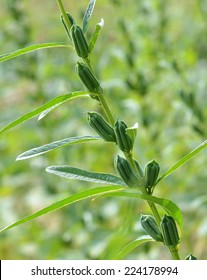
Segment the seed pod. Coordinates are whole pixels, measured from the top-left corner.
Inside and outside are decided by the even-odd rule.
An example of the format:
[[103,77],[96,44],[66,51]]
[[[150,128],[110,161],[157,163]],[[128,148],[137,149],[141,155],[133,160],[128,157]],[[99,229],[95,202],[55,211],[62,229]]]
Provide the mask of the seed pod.
[[157,180],[159,174],[160,168],[158,163],[154,160],[153,160],[147,164],[145,168],[144,176],[145,184],[147,192],[151,194],[154,186]]
[[159,242],[163,242],[163,238],[161,233],[153,216],[149,215],[141,215],[141,222],[142,226],[151,237],[155,240]]
[[116,142],[116,139],[115,134],[113,129],[105,120],[101,115],[95,112],[88,112],[88,121],[90,126],[105,140],[109,142]]
[[164,243],[168,246],[176,246],[179,242],[180,240],[176,224],[173,218],[173,217],[165,215],[161,223],[161,226],[163,235]]
[[128,161],[120,156],[119,155],[115,161],[115,167],[117,171],[125,183],[130,187],[140,187],[141,183],[141,179],[135,172]]
[[185,260],[197,260],[197,258],[191,254],[189,254],[186,258]]
[[[78,75],[80,79],[85,86],[90,92],[95,93],[99,93],[99,95],[102,91],[102,89],[98,81],[93,74],[87,65],[83,63],[79,62],[78,62],[76,66],[76,72]],[[98,97],[95,95],[91,95],[91,97],[98,100]]]
[[[71,39],[70,33],[68,29],[62,14],[61,15],[61,20],[64,27],[70,39]],[[68,13],[66,13],[66,14],[71,25],[72,26],[74,26],[72,25],[76,23],[75,22],[72,16]]]
[[133,147],[132,142],[129,136],[127,135],[126,130],[127,126],[123,121],[117,120],[114,127],[116,137],[117,141],[117,143],[121,151],[125,152],[130,153]]
[[73,24],[70,30],[70,34],[76,51],[78,56],[82,58],[87,58],[89,54],[89,49],[88,44],[86,40],[83,32],[80,26]]

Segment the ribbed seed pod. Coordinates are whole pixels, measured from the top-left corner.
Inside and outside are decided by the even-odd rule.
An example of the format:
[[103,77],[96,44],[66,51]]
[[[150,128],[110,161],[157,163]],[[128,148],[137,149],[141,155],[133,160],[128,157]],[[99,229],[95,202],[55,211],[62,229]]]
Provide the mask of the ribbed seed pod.
[[86,40],[83,32],[80,26],[73,24],[70,30],[70,34],[76,51],[77,55],[82,58],[87,58],[89,54],[89,49],[88,44]]
[[147,164],[144,171],[144,177],[146,189],[148,193],[152,193],[153,188],[157,180],[159,174],[160,168],[158,163],[154,160],[153,160]]
[[117,143],[121,151],[129,153],[132,149],[132,142],[129,136],[127,135],[126,130],[127,126],[123,121],[117,120],[115,123],[115,124],[114,128],[117,141]]
[[[71,39],[70,32],[67,27],[67,25],[66,25],[62,14],[61,16],[61,20],[64,27],[70,39]],[[75,22],[72,16],[68,13],[66,13],[66,14],[71,25],[72,27],[75,23]]]
[[141,219],[140,219],[142,226],[151,237],[155,240],[159,242],[163,242],[163,238],[161,233],[153,216],[149,215],[141,215]]
[[173,218],[173,217],[165,215],[161,223],[161,226],[163,235],[164,243],[168,246],[176,246],[179,242],[180,240],[176,224]]
[[115,161],[115,167],[117,171],[125,183],[130,187],[140,187],[141,183],[141,179],[134,171],[129,162],[125,159],[119,156],[117,156],[117,158]]
[[197,260],[197,258],[191,254],[189,254],[186,258],[185,260]]
[[[80,79],[85,86],[90,92],[95,93],[101,93],[102,91],[102,89],[98,81],[93,74],[87,65],[83,63],[79,62],[78,62],[76,66],[76,72],[78,75]],[[92,98],[97,99],[98,99],[96,95],[91,95]]]
[[88,121],[90,126],[105,140],[109,142],[116,142],[116,138],[115,135],[114,130],[105,120],[101,115],[95,112],[88,112]]

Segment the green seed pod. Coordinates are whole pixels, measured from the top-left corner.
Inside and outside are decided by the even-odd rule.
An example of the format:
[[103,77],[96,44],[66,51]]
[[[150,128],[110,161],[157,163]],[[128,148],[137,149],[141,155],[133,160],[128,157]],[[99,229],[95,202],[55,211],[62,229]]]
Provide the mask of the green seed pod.
[[159,242],[163,242],[163,238],[161,233],[153,216],[149,215],[141,215],[141,222],[142,226],[151,237],[155,240]]
[[176,224],[173,218],[173,217],[165,215],[161,223],[161,226],[163,235],[164,243],[168,246],[176,246],[179,242],[180,240]]
[[116,139],[115,134],[113,129],[105,120],[101,115],[95,112],[88,112],[88,120],[89,124],[102,138],[108,142],[116,142]]
[[130,187],[140,187],[141,183],[141,179],[135,172],[128,161],[120,156],[119,155],[115,161],[115,167],[117,171],[125,183]]
[[87,58],[89,54],[89,49],[88,44],[86,40],[83,32],[80,26],[73,24],[70,30],[70,34],[76,51],[78,56],[82,58]]
[[[78,62],[76,66],[76,72],[78,75],[80,79],[85,86],[89,91],[93,93],[98,93],[99,95],[102,91],[102,89],[98,81],[93,74],[87,65],[83,63],[79,62]],[[95,95],[91,95],[91,97],[98,100],[98,97]]]
[[145,184],[147,192],[151,194],[153,190],[153,188],[157,180],[159,174],[160,168],[158,163],[154,160],[153,160],[147,164],[144,171],[145,174],[144,175]]
[[117,120],[114,127],[116,137],[117,141],[117,143],[121,151],[125,152],[130,153],[133,147],[132,142],[129,136],[127,135],[126,130],[127,126],[123,121]]
[[[61,21],[70,39],[71,39],[70,33],[67,27],[67,25],[66,25],[62,14],[61,16]],[[66,14],[71,25],[72,27],[75,23],[75,22],[72,16],[68,13],[66,13]]]
[[189,254],[186,258],[185,260],[197,260],[197,258],[191,254]]

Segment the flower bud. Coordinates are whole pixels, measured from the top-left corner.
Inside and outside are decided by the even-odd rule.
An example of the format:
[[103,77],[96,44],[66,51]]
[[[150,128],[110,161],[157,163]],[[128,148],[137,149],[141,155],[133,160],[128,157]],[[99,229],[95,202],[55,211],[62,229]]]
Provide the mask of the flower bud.
[[141,179],[135,172],[128,161],[120,156],[119,155],[115,161],[115,167],[117,171],[125,183],[130,187],[140,187],[141,185]]
[[130,153],[133,147],[132,142],[130,138],[127,134],[126,132],[127,126],[123,121],[117,120],[114,127],[116,137],[117,141],[117,143],[121,151],[128,153]]
[[161,233],[153,216],[149,215],[141,215],[141,222],[142,226],[151,237],[155,240],[159,242],[163,242],[163,238]]
[[113,129],[105,120],[101,115],[95,112],[88,112],[88,121],[90,126],[105,140],[109,142],[116,142],[116,139],[115,134]]
[[159,174],[160,168],[158,163],[154,160],[153,160],[147,164],[144,171],[145,175],[144,173],[145,184],[147,192],[151,194],[154,186],[157,180]]
[[80,26],[73,24],[70,30],[70,34],[76,51],[78,56],[82,58],[87,58],[89,54],[89,49],[88,44],[86,40],[83,32]]
[[[102,89],[100,85],[100,84],[91,71],[87,65],[83,63],[79,62],[78,62],[76,66],[76,72],[78,75],[80,79],[85,86],[89,91],[93,93],[98,93],[99,95],[102,91]],[[97,95],[89,95],[93,98],[98,100],[98,99]]]
[[163,235],[164,243],[168,246],[176,246],[179,242],[180,240],[176,224],[173,218],[173,217],[165,215],[161,223],[161,226]]
[[191,254],[189,254],[186,258],[185,260],[197,260],[197,258]]

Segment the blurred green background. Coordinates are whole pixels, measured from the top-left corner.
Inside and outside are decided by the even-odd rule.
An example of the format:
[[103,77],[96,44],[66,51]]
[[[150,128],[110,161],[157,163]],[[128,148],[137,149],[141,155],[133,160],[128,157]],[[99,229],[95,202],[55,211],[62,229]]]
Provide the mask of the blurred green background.
[[[131,126],[138,121],[139,127],[135,148],[135,156],[143,167],[151,159],[155,159],[161,164],[161,173],[207,138],[207,115],[207,81],[206,77],[207,61],[207,1],[203,0],[174,1],[156,0],[130,0],[126,1],[116,0],[98,0],[87,33],[88,40],[97,22],[104,17],[105,24],[92,57],[92,63],[104,89],[106,98],[110,105],[114,114]],[[0,220],[1,228],[60,199],[82,190],[96,186],[88,183],[68,180],[46,173],[45,168],[50,165],[65,164],[99,172],[114,173],[113,160],[117,153],[117,148],[109,144],[91,143],[64,148],[27,161],[15,161],[16,157],[24,151],[47,143],[72,136],[95,135],[87,123],[86,112],[90,110],[101,110],[95,100],[79,99],[59,107],[41,121],[33,119],[2,135],[0,141]],[[94,201],[87,200],[62,209],[15,228],[0,235],[0,259],[112,259],[125,244],[144,234],[139,222],[140,214],[150,213],[146,203],[125,198],[102,198]],[[2,127],[22,115],[36,108],[56,96],[83,88],[74,72],[74,68],[77,57],[69,50],[61,48],[37,51],[0,64],[1,114],[0,123]],[[184,221],[180,250],[182,259],[190,252],[200,259],[207,259],[207,194],[206,151],[203,151],[160,184],[154,194],[174,201],[182,210]],[[13,0],[1,0],[0,27],[1,54],[36,43],[53,42],[67,42],[66,34],[60,22],[60,16],[56,1],[46,0],[17,1]],[[152,243],[140,246],[125,258],[129,259],[169,259],[170,257],[162,245]],[[80,25],[88,1],[64,0],[64,5]]]

